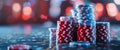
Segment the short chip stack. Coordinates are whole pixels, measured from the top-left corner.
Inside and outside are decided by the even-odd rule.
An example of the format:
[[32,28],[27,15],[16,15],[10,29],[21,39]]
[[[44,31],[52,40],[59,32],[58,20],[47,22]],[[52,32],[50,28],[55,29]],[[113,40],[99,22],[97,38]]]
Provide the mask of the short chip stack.
[[[73,41],[73,31],[74,27],[73,29],[74,23],[72,21],[71,23],[69,19],[66,19],[66,22],[64,19],[66,18],[62,17],[61,16],[61,20],[57,22],[58,26],[57,25],[58,29],[57,32],[59,33],[57,35],[58,43],[68,43]],[[67,22],[67,20],[68,20],[68,21]]]
[[109,23],[110,22],[97,22],[96,25],[96,30],[97,28],[96,35],[97,35],[96,40],[97,44],[100,44],[98,43],[103,44],[108,44],[110,41],[110,31],[108,30],[110,30],[109,26],[110,28]]

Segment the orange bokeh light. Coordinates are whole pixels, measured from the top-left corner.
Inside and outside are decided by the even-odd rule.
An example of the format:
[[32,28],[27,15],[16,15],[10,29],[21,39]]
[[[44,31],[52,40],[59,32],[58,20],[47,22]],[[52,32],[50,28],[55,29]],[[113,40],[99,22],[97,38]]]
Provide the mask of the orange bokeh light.
[[95,13],[96,11],[95,15],[96,13],[96,20],[99,20],[100,18],[103,14],[104,9],[104,5],[101,3],[96,3],[95,8]]
[[118,14],[118,10],[117,6],[113,3],[108,3],[106,6],[107,12],[110,17],[114,17]]

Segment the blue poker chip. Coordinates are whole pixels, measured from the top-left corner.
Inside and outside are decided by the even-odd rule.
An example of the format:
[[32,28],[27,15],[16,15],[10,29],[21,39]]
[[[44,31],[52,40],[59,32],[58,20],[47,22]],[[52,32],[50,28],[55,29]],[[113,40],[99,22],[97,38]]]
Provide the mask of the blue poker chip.
[[93,20],[89,21],[85,21],[81,20],[77,22],[80,24],[78,25],[85,26],[83,25],[90,26],[95,26],[96,24],[95,25],[96,21]]
[[85,13],[89,14],[90,13],[94,13],[94,8],[90,7],[84,7],[81,11],[81,13]]
[[85,4],[87,5],[79,5],[79,7],[93,7],[93,5],[89,4]]
[[70,42],[69,45],[71,47],[90,47],[91,46],[90,43],[86,42]]
[[87,14],[85,15],[79,15],[81,16],[77,19],[82,20],[84,21],[85,20],[95,20],[95,15],[91,14]]

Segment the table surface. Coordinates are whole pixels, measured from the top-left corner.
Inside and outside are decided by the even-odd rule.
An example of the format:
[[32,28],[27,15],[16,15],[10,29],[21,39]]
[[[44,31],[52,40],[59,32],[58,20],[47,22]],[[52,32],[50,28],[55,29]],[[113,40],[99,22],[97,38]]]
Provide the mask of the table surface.
[[[0,26],[0,50],[7,50],[7,47],[14,44],[25,44],[30,45],[33,50],[56,50],[56,48],[55,44],[53,47],[54,48],[49,49],[49,34],[48,27],[45,27],[41,25],[31,24],[25,24],[23,25],[14,25]],[[111,26],[112,34],[112,38],[115,40],[112,40],[109,46],[110,47],[95,47],[95,46],[90,48],[86,48],[82,47],[83,48],[79,47],[69,47],[69,46],[68,44],[64,44],[62,47],[62,45],[58,48],[57,49],[64,50],[80,50],[78,49],[85,50],[83,49],[87,50],[85,49],[90,50],[107,50],[105,49],[110,50],[119,50],[120,48],[120,42],[119,38],[120,36],[118,32],[120,31],[120,27],[116,25],[112,25],[114,26]],[[53,27],[55,27],[54,25]],[[116,29],[117,28],[119,29]]]

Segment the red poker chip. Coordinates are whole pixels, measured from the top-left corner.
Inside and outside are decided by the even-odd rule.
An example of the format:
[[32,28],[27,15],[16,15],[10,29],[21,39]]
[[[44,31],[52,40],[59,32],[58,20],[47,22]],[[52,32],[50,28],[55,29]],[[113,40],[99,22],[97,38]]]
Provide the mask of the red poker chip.
[[17,44],[16,45],[12,45],[8,46],[8,50],[30,50],[31,49],[29,45]]

